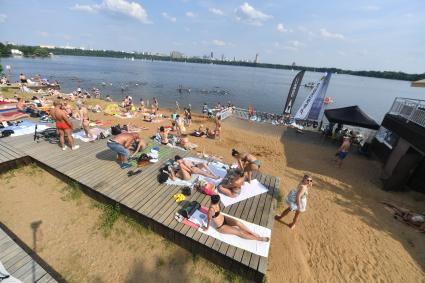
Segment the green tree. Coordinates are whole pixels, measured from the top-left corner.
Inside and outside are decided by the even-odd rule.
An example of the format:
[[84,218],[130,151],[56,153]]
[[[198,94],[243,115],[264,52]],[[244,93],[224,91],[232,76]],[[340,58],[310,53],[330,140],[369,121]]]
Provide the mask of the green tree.
[[33,55],[41,57],[48,57],[49,55],[49,51],[45,48],[38,47],[34,49],[33,54]]

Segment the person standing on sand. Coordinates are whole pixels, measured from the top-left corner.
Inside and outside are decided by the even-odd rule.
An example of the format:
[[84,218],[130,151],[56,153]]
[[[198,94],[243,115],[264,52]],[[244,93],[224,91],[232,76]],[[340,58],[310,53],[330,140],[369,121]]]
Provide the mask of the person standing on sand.
[[92,135],[89,126],[89,120],[87,108],[84,106],[83,106],[81,102],[77,102],[76,104],[79,112],[79,116],[81,120],[81,126],[83,129],[87,137],[92,137]]
[[313,180],[311,176],[306,174],[303,178],[299,185],[298,184],[297,190],[291,190],[288,194],[285,200],[289,207],[283,211],[279,216],[279,214],[275,216],[275,220],[279,220],[287,215],[291,211],[295,211],[295,215],[292,222],[288,225],[292,229],[294,228],[300,216],[300,214],[306,210],[307,202],[308,189],[312,187]]
[[143,113],[145,112],[145,103],[142,97],[140,100],[140,106],[139,110]]
[[341,168],[343,161],[346,157],[347,156],[350,149],[351,143],[350,137],[346,136],[343,138],[343,142],[338,151],[336,161],[338,167]]
[[75,150],[79,148],[79,145],[74,145],[74,141],[72,135],[72,125],[68,117],[66,112],[62,109],[62,105],[59,101],[55,101],[53,105],[54,105],[54,109],[50,111],[50,114],[52,118],[56,121],[56,127],[59,133],[60,137],[60,144],[63,150],[66,150],[67,148],[65,144],[65,135],[66,133],[68,139],[69,145],[70,145],[72,150]]
[[121,169],[126,169],[132,166],[128,163],[128,159],[130,155],[129,149],[135,144],[135,148],[133,156],[147,145],[145,143],[140,137],[138,133],[122,133],[112,138],[107,141],[107,145],[109,148],[117,153],[117,160],[120,164]]

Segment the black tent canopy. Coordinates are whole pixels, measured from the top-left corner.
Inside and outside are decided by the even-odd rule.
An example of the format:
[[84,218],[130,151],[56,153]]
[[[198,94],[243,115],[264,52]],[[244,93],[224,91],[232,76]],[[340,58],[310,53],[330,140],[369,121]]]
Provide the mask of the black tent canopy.
[[348,107],[325,110],[324,114],[329,122],[334,123],[338,123],[346,125],[356,126],[364,128],[372,129],[376,130],[380,128],[379,124],[357,106],[352,106]]

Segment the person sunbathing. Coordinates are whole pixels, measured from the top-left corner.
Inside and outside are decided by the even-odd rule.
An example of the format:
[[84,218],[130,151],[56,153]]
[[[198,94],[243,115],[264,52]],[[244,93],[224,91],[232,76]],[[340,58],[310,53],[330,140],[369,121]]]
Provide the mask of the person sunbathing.
[[195,130],[191,135],[197,137],[202,137],[206,136],[206,132],[205,127],[201,124],[198,129],[199,130]]
[[219,179],[220,177],[216,175],[208,168],[207,164],[200,162],[202,163],[195,163],[189,160],[185,160],[183,159],[178,155],[175,156],[175,161],[177,162],[179,166],[185,170],[190,172],[190,174],[196,174],[204,176],[213,179]]
[[212,195],[210,205],[208,211],[208,217],[207,226],[202,226],[202,230],[207,231],[213,221],[216,226],[218,232],[225,234],[230,234],[235,235],[241,238],[249,240],[255,240],[265,242],[269,242],[271,238],[267,237],[263,237],[249,230],[249,228],[241,222],[231,217],[226,216],[221,213],[219,204],[220,200],[220,195]]
[[243,170],[245,172],[248,182],[250,182],[252,178],[252,172],[257,171],[259,171],[261,165],[261,161],[257,159],[254,155],[247,153],[240,153],[236,150],[232,148],[232,156],[237,160],[239,168]]
[[191,150],[195,145],[190,142],[187,134],[182,134],[177,144],[178,145],[187,150]]
[[234,198],[240,195],[241,191],[241,188],[245,181],[244,172],[240,169],[235,170],[235,174],[231,176],[227,184],[221,185],[218,186],[218,191],[225,195],[229,197]]

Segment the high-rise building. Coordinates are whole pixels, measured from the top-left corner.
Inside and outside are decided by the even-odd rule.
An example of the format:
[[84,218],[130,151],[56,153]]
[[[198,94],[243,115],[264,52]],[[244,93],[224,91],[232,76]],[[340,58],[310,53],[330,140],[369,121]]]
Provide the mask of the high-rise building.
[[214,55],[212,51],[211,50],[210,59],[213,59],[214,57]]
[[259,55],[257,52],[255,58],[254,63],[257,63],[255,64],[259,63]]

